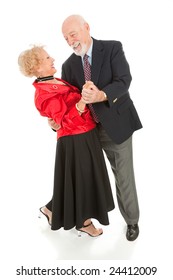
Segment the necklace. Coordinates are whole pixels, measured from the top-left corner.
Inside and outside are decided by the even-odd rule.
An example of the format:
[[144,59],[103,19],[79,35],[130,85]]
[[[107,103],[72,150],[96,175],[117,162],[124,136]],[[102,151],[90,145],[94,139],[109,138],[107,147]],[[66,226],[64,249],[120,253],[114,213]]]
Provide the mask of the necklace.
[[37,82],[50,80],[53,80],[54,78],[54,76],[47,76],[45,77],[39,77],[34,81]]

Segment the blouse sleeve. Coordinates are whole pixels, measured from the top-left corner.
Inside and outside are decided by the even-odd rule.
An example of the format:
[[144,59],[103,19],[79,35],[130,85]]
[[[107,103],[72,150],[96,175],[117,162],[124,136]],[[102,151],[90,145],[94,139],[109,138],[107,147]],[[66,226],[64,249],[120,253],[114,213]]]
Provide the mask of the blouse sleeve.
[[40,113],[43,116],[54,119],[56,123],[60,124],[63,117],[67,109],[66,104],[63,102],[64,101],[56,96],[52,97],[42,98],[42,96],[40,96],[35,99],[35,105],[37,109]]
[[47,96],[47,98],[43,98],[44,94],[42,91],[42,94],[38,96],[35,100],[35,103],[36,107],[42,116],[49,117],[47,118],[52,118],[56,123],[62,125],[60,126],[65,126],[72,122],[75,124],[76,123],[81,123],[81,124],[85,122],[85,113],[87,116],[89,113],[88,109],[84,114],[80,115],[76,108],[75,104],[79,101],[80,97],[81,96],[77,94],[73,96],[73,101],[71,98],[71,106],[67,106],[65,101],[64,100],[63,95],[55,94],[52,96]]

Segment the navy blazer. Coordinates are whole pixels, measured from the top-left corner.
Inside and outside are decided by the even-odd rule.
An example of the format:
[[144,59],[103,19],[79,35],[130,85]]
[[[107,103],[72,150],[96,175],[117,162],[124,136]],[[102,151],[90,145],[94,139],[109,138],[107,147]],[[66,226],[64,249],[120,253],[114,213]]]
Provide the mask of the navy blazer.
[[[93,104],[94,109],[102,125],[111,139],[116,143],[119,144],[125,141],[132,135],[135,130],[142,128],[142,125],[132,100],[130,97],[128,90],[132,79],[128,63],[125,57],[121,42],[117,41],[109,41],[97,40],[93,38],[92,64],[91,69],[91,79],[98,88],[99,90],[103,90],[107,94],[108,101],[96,103]],[[81,57],[76,55],[74,53],[62,64],[62,79],[77,87],[81,90],[85,82],[82,62]]]

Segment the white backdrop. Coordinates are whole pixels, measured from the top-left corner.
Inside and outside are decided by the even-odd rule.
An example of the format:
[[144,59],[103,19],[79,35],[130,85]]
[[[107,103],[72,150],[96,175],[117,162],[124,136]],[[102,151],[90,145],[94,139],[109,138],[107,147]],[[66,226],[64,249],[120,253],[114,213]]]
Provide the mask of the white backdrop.
[[[27,252],[23,253],[20,244],[15,244],[15,239],[24,238],[21,233],[21,227],[27,227],[27,219],[31,219],[31,215],[35,215],[36,210],[50,199],[52,192],[53,172],[56,138],[55,134],[51,132],[46,119],[40,117],[34,106],[33,100],[34,92],[31,79],[23,77],[18,69],[17,60],[19,53],[27,48],[32,44],[39,43],[46,45],[50,55],[56,59],[55,64],[58,71],[56,75],[60,76],[62,63],[72,52],[61,35],[61,23],[69,14],[80,14],[89,22],[91,29],[91,35],[97,39],[120,40],[123,44],[125,54],[130,66],[133,79],[130,89],[130,93],[142,121],[144,128],[134,134],[134,156],[135,170],[141,213],[141,223],[148,235],[148,227],[153,233],[151,241],[149,234],[143,241],[144,247],[149,246],[144,256],[142,251],[138,258],[147,259],[150,254],[153,240],[163,252],[156,254],[160,262],[167,260],[166,254],[172,247],[172,174],[173,141],[172,132],[173,111],[172,106],[172,85],[173,45],[172,41],[173,11],[173,0],[123,0],[91,1],[65,0],[61,1],[53,0],[15,0],[17,1],[7,0],[1,5],[0,14],[1,38],[1,107],[0,111],[1,131],[0,159],[1,163],[1,174],[0,179],[1,191],[1,205],[2,247],[1,254],[7,260],[6,264],[11,262],[11,253],[20,260],[28,259]],[[26,243],[32,243],[34,235],[29,239],[25,240]]]

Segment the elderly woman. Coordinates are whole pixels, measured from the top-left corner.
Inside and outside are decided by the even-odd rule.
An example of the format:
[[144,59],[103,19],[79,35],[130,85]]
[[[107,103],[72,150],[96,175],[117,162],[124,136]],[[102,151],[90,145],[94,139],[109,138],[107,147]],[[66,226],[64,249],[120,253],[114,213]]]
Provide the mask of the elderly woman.
[[37,78],[33,83],[35,89],[35,105],[41,115],[52,119],[60,125],[57,131],[57,142],[54,177],[54,185],[52,203],[52,207],[45,212],[45,206],[39,209],[47,218],[52,230],[57,230],[63,227],[66,231],[75,227],[80,232],[84,232],[93,237],[101,235],[104,230],[95,228],[91,220],[93,218],[98,220],[102,225],[109,225],[108,212],[114,209],[114,204],[109,180],[103,153],[101,147],[97,134],[96,124],[92,118],[90,111],[84,102],[78,89],[61,79],[53,77],[56,72],[54,64],[54,59],[48,54],[43,46],[33,46],[32,48],[25,51],[19,55],[18,62],[20,70],[25,76]]

